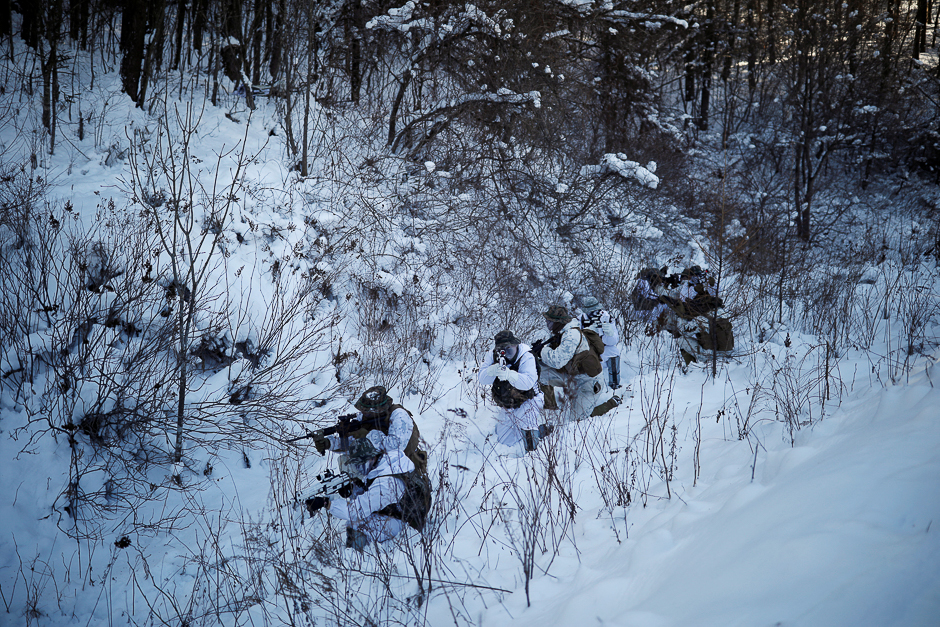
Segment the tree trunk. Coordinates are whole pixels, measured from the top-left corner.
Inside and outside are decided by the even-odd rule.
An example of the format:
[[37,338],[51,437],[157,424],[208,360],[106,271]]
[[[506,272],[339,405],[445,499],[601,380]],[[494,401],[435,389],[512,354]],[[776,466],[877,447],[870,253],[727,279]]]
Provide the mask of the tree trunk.
[[409,68],[403,75],[401,83],[390,113],[388,138],[387,139],[387,146],[392,146],[395,139],[396,131],[397,118],[401,103],[407,88],[412,78],[412,73]]
[[739,30],[738,25],[740,17],[740,0],[734,0],[731,19],[727,31],[727,41],[722,70],[722,81],[727,82],[730,77],[733,59],[736,49],[736,40]]
[[284,31],[284,13],[286,9],[286,5],[285,0],[278,0],[277,5],[277,11],[274,17],[273,33],[269,39],[271,50],[271,56],[269,72],[273,81],[276,81],[280,75],[283,50]]
[[774,0],[768,0],[766,12],[767,28],[768,63],[772,65],[776,64],[777,58],[777,53],[775,9],[775,4]]
[[[757,47],[758,33],[755,32],[755,5],[758,0],[749,0],[747,10],[746,24],[747,38],[747,57],[748,79],[748,86],[750,94],[753,94],[756,89],[757,84]],[[753,96],[748,100],[753,102]]]
[[891,0],[889,10],[889,18],[886,22],[885,31],[881,52],[882,68],[882,77],[887,78],[891,73],[894,61],[892,54],[898,33],[898,22],[900,10],[900,0]]
[[164,40],[165,10],[164,0],[153,0],[151,7],[151,25],[153,33],[148,44],[143,70],[140,80],[140,85],[137,102],[138,107],[143,108],[150,79],[154,73],[158,71],[162,63],[162,55]]
[[715,6],[713,0],[708,2],[706,11],[705,40],[702,53],[701,103],[699,121],[699,128],[704,131],[708,131],[709,121],[710,93],[714,55],[717,44],[715,24]]
[[42,6],[37,2],[26,2],[20,4],[20,11],[22,16],[21,31],[20,29],[21,37],[27,46],[37,50],[42,32],[42,17],[40,13]]
[[87,37],[89,13],[89,0],[71,0],[69,7],[69,28],[70,38],[74,41],[79,42],[79,45],[82,50],[87,50]]
[[212,88],[210,100],[213,106],[218,106],[218,97],[219,85],[218,72],[220,64],[217,51],[218,47],[214,37],[210,31],[210,41],[209,62],[212,84]]
[[183,0],[179,0],[177,6],[175,36],[175,47],[173,60],[170,70],[177,71],[180,67],[182,55],[182,49],[184,37],[186,16],[186,9],[187,3]]
[[318,34],[319,30],[318,24],[311,15],[308,19],[307,40],[307,49],[308,53],[307,64],[307,77],[305,89],[303,135],[302,158],[300,172],[302,177],[309,177],[309,123],[312,94],[317,81],[319,44]]
[[192,9],[193,48],[198,51],[202,52],[203,38],[207,21],[208,0],[193,0]]
[[52,95],[52,75],[56,62],[56,48],[54,43],[50,41],[50,48],[48,53],[42,55],[41,66],[43,90],[42,101],[42,122],[43,126],[51,135],[52,131],[52,112],[53,108]]
[[183,448],[183,437],[185,422],[185,412],[188,384],[188,370],[189,322],[185,313],[188,307],[184,303],[183,295],[180,293],[179,337],[180,341],[179,353],[177,358],[179,379],[178,384],[177,413],[176,430],[174,446],[174,462],[178,463],[182,460]]
[[929,23],[929,15],[928,0],[917,0],[917,6],[915,28],[915,33],[913,45],[913,55],[914,59],[919,59],[920,55],[926,51],[926,28]]
[[262,0],[255,0],[253,10],[254,14],[252,20],[251,31],[249,35],[251,43],[251,80],[253,84],[261,84],[261,65],[263,38],[263,23],[265,7],[267,3]]
[[51,0],[46,7],[44,32],[49,48],[48,54],[44,56],[43,51],[44,46],[40,43],[41,68],[43,81],[42,121],[50,136],[49,154],[54,154],[54,149],[56,138],[56,128],[57,124],[56,107],[59,97],[58,62],[58,45],[63,19],[63,11],[62,0]]
[[223,0],[222,4],[220,50],[225,75],[233,82],[240,83],[244,72],[245,48],[241,20],[242,16],[241,5],[241,0]]
[[[931,46],[936,48],[937,42],[937,34],[940,29],[940,11],[936,11],[934,14],[934,24],[932,40]],[[931,9],[931,5],[928,5],[928,23],[929,21],[929,16]]]
[[144,6],[138,5],[136,0],[126,0],[122,16],[121,49],[123,53],[120,69],[123,90],[136,104],[139,100],[139,84],[144,53],[144,48],[147,12]]
[[346,35],[348,48],[347,57],[348,72],[350,79],[350,97],[353,103],[358,104],[360,97],[362,79],[361,72],[361,56],[362,18],[361,0],[352,0],[352,14],[347,21],[347,28]]

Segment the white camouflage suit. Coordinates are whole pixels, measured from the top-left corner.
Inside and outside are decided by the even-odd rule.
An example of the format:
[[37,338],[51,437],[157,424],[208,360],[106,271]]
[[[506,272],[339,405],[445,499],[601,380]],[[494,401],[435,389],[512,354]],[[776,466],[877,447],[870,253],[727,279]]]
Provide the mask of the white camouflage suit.
[[366,481],[372,481],[367,490],[356,489],[353,496],[347,499],[338,499],[330,503],[329,513],[348,522],[348,526],[365,534],[371,542],[384,542],[397,536],[407,524],[400,519],[375,513],[386,507],[399,502],[404,496],[406,489],[405,483],[401,479],[389,475],[408,473],[415,469],[413,462],[400,450],[391,449],[387,451],[368,465],[361,468]]
[[[387,436],[379,429],[373,429],[365,437],[381,455],[367,464],[354,462],[343,453],[341,438],[336,434],[327,436],[330,441],[330,450],[340,454],[340,468],[366,481],[373,480],[367,491],[357,487],[352,498],[332,500],[329,510],[330,514],[347,521],[349,526],[366,534],[370,541],[383,542],[392,539],[402,531],[406,523],[399,519],[374,513],[386,507],[400,501],[407,488],[401,479],[388,475],[408,473],[415,469],[414,463],[403,453],[415,427],[412,417],[403,408],[396,408],[389,416],[390,423]],[[361,412],[356,419],[362,419]]]
[[[519,344],[517,353],[512,363],[518,363],[518,372],[509,369],[508,365],[501,376],[514,387],[521,391],[536,389],[537,394],[517,408],[499,408],[495,432],[499,443],[509,446],[513,446],[522,442],[525,430],[537,430],[544,421],[542,414],[544,403],[544,396],[538,388],[538,374],[534,356],[529,345]],[[479,384],[489,390],[503,367],[495,363],[493,351],[489,351],[480,368]]]
[[540,382],[547,385],[563,387],[573,398],[569,398],[572,419],[578,420],[589,417],[595,408],[611,399],[614,393],[607,384],[603,371],[599,376],[591,377],[585,374],[569,375],[563,369],[576,353],[587,349],[587,340],[580,331],[580,319],[572,318],[561,331],[561,342],[555,350],[545,345],[541,352],[541,360],[544,366],[541,371]]

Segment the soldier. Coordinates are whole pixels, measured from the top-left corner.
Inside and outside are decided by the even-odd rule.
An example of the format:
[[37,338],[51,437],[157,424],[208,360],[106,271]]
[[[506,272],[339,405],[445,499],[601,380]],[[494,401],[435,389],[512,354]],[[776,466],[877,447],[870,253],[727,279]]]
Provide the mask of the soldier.
[[419,448],[420,434],[409,411],[392,401],[384,387],[376,386],[365,391],[355,405],[361,419],[350,421],[351,429],[339,429],[338,433],[314,437],[314,444],[322,456],[328,450],[340,453],[340,469],[354,479],[340,492],[346,499],[331,501],[324,496],[317,496],[306,500],[306,508],[311,515],[325,507],[332,515],[347,521],[346,545],[361,552],[369,542],[385,542],[397,536],[406,524],[422,532],[431,502],[430,482],[427,473],[427,454]]
[[603,309],[600,303],[595,297],[588,295],[581,298],[581,310],[580,321],[582,329],[592,329],[600,335],[604,344],[604,351],[602,355],[604,369],[607,375],[607,381],[610,388],[614,390],[620,387],[620,351],[619,347],[620,337],[616,324],[609,312]]
[[496,430],[497,441],[510,447],[523,441],[525,451],[534,451],[539,440],[548,433],[542,414],[544,397],[538,386],[538,366],[529,346],[520,342],[509,330],[498,332],[494,339],[494,349],[488,353],[480,367],[479,381],[482,386],[490,386],[494,403],[501,408],[497,419]]
[[352,416],[359,426],[356,430],[345,435],[338,433],[314,438],[314,444],[321,455],[328,451],[346,452],[348,444],[348,436],[357,439],[367,438],[377,451],[394,450],[406,451],[410,457],[418,447],[420,436],[412,415],[403,406],[394,404],[383,386],[375,386],[365,390],[354,406],[359,412]]
[[[565,389],[571,404],[571,416],[576,420],[605,413],[617,405],[618,401],[604,379],[600,358],[604,350],[602,340],[594,332],[580,329],[580,321],[573,318],[563,306],[552,306],[543,314],[547,326],[552,335],[548,340],[536,342],[532,349],[541,363],[540,382],[545,386],[553,387],[559,386]],[[546,408],[558,408],[552,406],[546,398]]]
[[631,292],[630,299],[632,310],[628,312],[628,316],[633,320],[650,324],[656,322],[668,308],[666,292],[665,269],[650,268],[641,269],[636,276],[636,282]]
[[705,315],[712,311],[721,307],[723,303],[721,299],[717,297],[717,291],[715,279],[709,275],[707,270],[703,270],[700,266],[695,265],[683,270],[678,277],[681,284],[678,301],[673,301],[670,305],[677,316],[681,319],[690,320],[696,317]]

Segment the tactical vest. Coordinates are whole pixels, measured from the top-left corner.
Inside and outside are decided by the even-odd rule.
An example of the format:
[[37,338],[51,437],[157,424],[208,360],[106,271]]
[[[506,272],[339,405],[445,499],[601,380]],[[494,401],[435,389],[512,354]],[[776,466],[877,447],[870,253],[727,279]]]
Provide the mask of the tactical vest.
[[[533,398],[537,395],[537,385],[528,390],[519,390],[507,381],[497,379],[493,382],[491,392],[494,403],[498,406],[507,409],[514,409],[519,407],[527,401]],[[521,349],[518,349],[519,354],[516,355],[516,359],[507,365],[512,371],[519,372],[522,355]],[[493,355],[494,363],[499,363],[499,356],[494,348]],[[536,360],[536,368],[538,373],[538,360]]]

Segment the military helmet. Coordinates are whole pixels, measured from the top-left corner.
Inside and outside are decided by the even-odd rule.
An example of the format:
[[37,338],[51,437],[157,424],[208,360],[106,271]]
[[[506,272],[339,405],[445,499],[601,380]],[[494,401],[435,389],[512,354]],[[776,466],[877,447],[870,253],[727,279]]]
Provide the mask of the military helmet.
[[547,311],[542,314],[548,320],[554,322],[568,323],[572,318],[572,317],[564,306],[554,305],[549,307]]
[[586,313],[590,313],[599,309],[603,306],[601,304],[596,297],[590,295],[586,295],[580,299],[581,309]]
[[704,276],[705,272],[701,267],[697,265],[693,265],[693,266],[686,268],[681,272],[680,277],[683,278],[695,278],[699,277]]
[[392,404],[392,400],[388,395],[386,388],[382,386],[374,386],[364,391],[354,406],[359,412],[379,414],[388,413]]
[[504,330],[497,333],[494,338],[495,347],[501,347],[520,344],[521,342],[515,337],[511,331],[507,330]]

